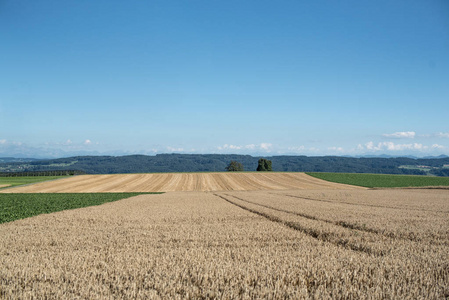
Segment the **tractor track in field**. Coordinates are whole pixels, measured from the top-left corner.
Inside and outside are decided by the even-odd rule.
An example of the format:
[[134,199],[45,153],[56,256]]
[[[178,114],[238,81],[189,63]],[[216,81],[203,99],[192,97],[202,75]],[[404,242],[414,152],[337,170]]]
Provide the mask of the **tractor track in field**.
[[384,234],[378,230],[371,228],[362,227],[356,224],[349,223],[344,221],[333,221],[325,219],[319,218],[315,216],[303,213],[282,209],[267,205],[262,204],[248,200],[232,195],[224,194],[227,196],[229,196],[245,202],[263,207],[277,211],[286,213],[302,217],[307,219],[319,221],[355,230],[367,232],[377,234],[381,234],[386,236],[392,238],[392,236]]
[[[414,242],[418,242],[415,236],[398,235],[384,230],[380,230],[363,225],[349,222],[341,220],[335,221],[317,217],[309,214],[293,211],[259,203],[238,197],[234,195],[225,194],[226,196],[235,198],[241,201],[266,208],[276,211],[294,215],[308,219],[323,222],[337,226],[362,232],[365,232],[384,236],[388,238],[395,239],[399,238],[405,240]],[[330,202],[335,204],[339,204],[341,202],[336,202],[323,200],[323,202]],[[279,196],[280,194],[268,193],[274,195]],[[281,194],[287,197],[292,195]],[[307,200],[313,200],[308,198],[303,198]],[[315,201],[321,201],[317,200],[313,199]],[[358,205],[350,203],[352,205]],[[377,206],[383,208],[383,206]],[[435,212],[430,210],[428,211]]]
[[[291,195],[287,194],[283,194],[284,196],[305,200],[323,202],[331,203],[336,204],[341,204],[357,206],[362,206],[379,208],[383,208],[401,210],[425,211],[427,211],[433,212],[433,210],[427,210],[419,208],[396,207],[390,206],[380,205],[376,205],[361,203],[355,203],[340,201],[337,200],[335,201],[323,199],[319,199],[307,197]],[[274,195],[278,195],[280,194],[272,193],[268,193]]]
[[[299,231],[320,241],[324,242],[328,242],[337,246],[343,247],[347,249],[368,254],[368,255],[381,256],[387,255],[390,251],[387,249],[375,249],[358,241],[354,242],[348,239],[343,238],[331,232],[326,232],[316,228],[312,228],[311,226],[304,226],[298,222],[286,220],[272,214],[248,207],[226,197],[232,197],[243,202],[252,203],[249,201],[243,200],[235,196],[224,194],[225,196],[215,193],[213,195],[222,199],[233,205],[255,214],[263,217],[273,222],[278,223],[295,230]],[[328,223],[332,225],[337,225],[326,221],[299,214],[297,215],[313,221]],[[264,207],[269,209],[284,212],[283,210],[274,209],[271,207]],[[348,229],[339,225],[337,226]],[[254,204],[260,206],[262,205],[256,204]],[[370,235],[370,232],[366,233]],[[288,213],[292,212],[285,212]]]

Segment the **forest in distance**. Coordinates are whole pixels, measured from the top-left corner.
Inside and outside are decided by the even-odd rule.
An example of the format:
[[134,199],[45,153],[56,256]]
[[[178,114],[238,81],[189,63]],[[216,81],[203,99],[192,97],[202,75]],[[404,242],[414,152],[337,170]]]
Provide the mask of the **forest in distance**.
[[[255,157],[248,155],[204,154],[159,154],[154,156],[140,155],[116,156],[81,156],[65,158],[41,160],[15,161],[0,158],[0,173],[15,172],[25,172],[74,170],[91,174],[149,173],[182,172],[224,172],[231,161],[236,161],[242,164],[245,171],[256,171],[260,157]],[[360,158],[332,156],[309,157],[305,156],[271,156],[266,158],[272,161],[272,170],[287,172],[325,172],[358,173],[391,174],[449,176],[449,157],[431,158],[416,158],[398,157],[392,158],[364,157]]]

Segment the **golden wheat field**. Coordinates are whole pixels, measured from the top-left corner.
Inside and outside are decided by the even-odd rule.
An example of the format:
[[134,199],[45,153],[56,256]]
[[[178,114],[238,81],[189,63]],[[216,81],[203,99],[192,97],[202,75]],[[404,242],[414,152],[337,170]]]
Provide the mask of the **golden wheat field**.
[[66,298],[71,299],[368,299],[444,299],[449,297],[449,190],[377,190],[321,187],[316,185],[313,189],[278,189],[249,191],[229,190],[198,192],[169,192],[159,195],[143,195],[97,206],[37,216],[0,225],[0,298],[12,299]]
[[104,192],[158,192],[181,191],[214,191],[237,190],[274,190],[297,189],[353,189],[358,187],[333,183],[309,176],[303,173],[284,173],[278,172],[266,174],[254,173],[170,173],[148,174],[125,174],[103,175],[86,175],[76,176],[59,180],[45,182],[4,190],[0,192],[27,193],[72,193],[85,192],[89,193]]

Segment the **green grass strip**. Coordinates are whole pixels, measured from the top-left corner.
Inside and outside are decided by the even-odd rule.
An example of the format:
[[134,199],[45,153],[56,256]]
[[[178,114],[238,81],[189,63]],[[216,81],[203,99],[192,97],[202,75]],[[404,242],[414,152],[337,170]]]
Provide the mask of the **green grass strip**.
[[9,187],[40,182],[58,179],[70,177],[68,176],[25,176],[21,177],[0,177],[0,185],[9,185]]
[[449,186],[449,177],[435,177],[425,176],[403,175],[370,174],[350,173],[327,173],[307,172],[308,175],[321,179],[332,182],[347,184],[371,188],[380,187],[412,187],[435,186]]
[[163,194],[161,193],[12,193],[10,194],[0,194],[0,224],[3,223],[34,216],[42,214],[50,213],[65,210],[92,206],[127,198],[143,194]]

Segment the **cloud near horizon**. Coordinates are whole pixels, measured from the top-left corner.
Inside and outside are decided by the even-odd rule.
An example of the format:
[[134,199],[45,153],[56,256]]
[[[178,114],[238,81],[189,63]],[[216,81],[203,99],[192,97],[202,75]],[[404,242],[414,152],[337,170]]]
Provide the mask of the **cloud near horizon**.
[[422,151],[440,149],[446,149],[446,147],[438,144],[434,144],[431,146],[424,145],[420,143],[401,144],[397,144],[392,142],[380,142],[376,144],[371,141],[363,145],[359,144],[356,150],[380,151],[403,151],[407,150],[416,151]]
[[169,152],[184,152],[184,148],[180,147],[177,148],[175,147],[168,146],[166,147]]
[[271,150],[273,146],[271,143],[263,143],[256,145],[257,144],[239,145],[225,144],[222,146],[215,147],[220,151],[223,151],[236,150],[240,151],[245,150],[255,151],[260,150],[267,152],[271,152]]
[[[266,142],[255,144],[254,143],[241,145],[231,144],[227,144],[198,149],[191,145],[179,144],[174,146],[156,145],[150,145],[140,146],[140,150],[120,149],[115,149],[111,146],[88,139],[77,140],[67,139],[57,142],[50,142],[35,144],[23,143],[19,141],[11,141],[4,138],[0,138],[0,157],[8,157],[49,158],[53,158],[84,155],[113,155],[117,156],[138,154],[149,155],[168,153],[201,154],[209,154],[213,153],[220,154],[262,155],[310,155],[314,156],[339,155],[379,155],[384,154],[429,156],[442,154],[449,155],[449,144],[445,143],[446,140],[440,142],[433,140],[427,143],[415,142],[403,143],[385,140],[377,140],[355,144],[346,144],[316,147],[313,142],[306,145],[289,146],[291,145],[280,145]],[[431,134],[435,139],[438,136],[444,137],[449,136],[449,133]]]
[[446,147],[442,145],[436,144],[434,144],[430,147],[433,149],[445,149]]
[[407,131],[409,132],[397,132],[390,134],[383,134],[384,137],[391,138],[399,139],[404,138],[408,138],[412,139],[415,138],[416,133],[412,131]]
[[449,138],[449,132],[444,133],[442,132],[439,133],[435,136],[445,138]]
[[328,150],[333,151],[340,152],[344,152],[344,148],[342,147],[329,147]]

